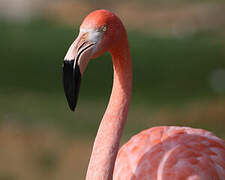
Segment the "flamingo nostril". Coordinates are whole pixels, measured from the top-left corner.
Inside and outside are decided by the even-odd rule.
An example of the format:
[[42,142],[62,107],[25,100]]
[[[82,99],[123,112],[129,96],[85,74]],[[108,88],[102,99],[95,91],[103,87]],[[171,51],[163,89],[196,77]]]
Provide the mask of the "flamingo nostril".
[[81,47],[80,45],[77,51],[79,52],[79,50],[83,47],[84,47],[87,42],[85,40],[81,45]]

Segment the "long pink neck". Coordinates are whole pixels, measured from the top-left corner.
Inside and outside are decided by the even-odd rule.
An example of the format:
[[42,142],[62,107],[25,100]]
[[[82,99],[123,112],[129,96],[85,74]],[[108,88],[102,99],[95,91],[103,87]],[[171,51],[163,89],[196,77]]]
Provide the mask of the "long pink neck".
[[112,178],[114,166],[119,147],[121,137],[122,133],[127,117],[130,101],[131,92],[132,86],[132,65],[131,60],[127,38],[126,37],[120,45],[110,51],[112,55],[113,62],[114,74],[113,87],[109,103],[100,125],[94,144],[93,149],[86,176],[86,180],[111,180]]

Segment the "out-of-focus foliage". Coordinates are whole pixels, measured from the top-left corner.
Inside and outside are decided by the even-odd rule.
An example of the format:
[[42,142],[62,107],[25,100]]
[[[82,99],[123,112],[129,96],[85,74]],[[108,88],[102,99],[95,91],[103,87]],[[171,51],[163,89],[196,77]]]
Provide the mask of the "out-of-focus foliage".
[[[23,122],[24,124],[43,123],[50,123],[50,126],[64,127],[63,129],[70,130],[76,134],[94,134],[99,121],[104,111],[104,104],[106,104],[110,94],[112,82],[112,64],[110,55],[108,53],[97,59],[91,61],[84,75],[81,90],[77,111],[74,115],[70,113],[66,103],[62,86],[62,70],[61,66],[65,54],[69,46],[76,36],[78,32],[78,28],[74,29],[68,26],[57,25],[47,21],[41,20],[37,20],[30,23],[20,24],[0,23],[0,30],[1,38],[0,47],[1,51],[0,55],[1,61],[0,60],[1,103],[0,101],[1,110],[0,114],[3,122],[8,122],[11,118],[16,122]],[[134,110],[138,105],[154,108],[152,109],[168,106],[177,107],[200,100],[202,101],[224,97],[224,90],[217,92],[213,86],[212,79],[216,71],[225,69],[225,55],[224,51],[225,45],[223,39],[219,36],[204,32],[192,35],[179,37],[165,37],[134,31],[128,31],[128,34],[132,56],[134,77],[132,103]],[[143,114],[143,129],[145,126],[145,117]],[[217,84],[223,84],[219,78]],[[91,116],[94,120],[88,121]],[[86,117],[85,111],[89,112]],[[93,107],[88,106],[89,102]],[[74,117],[78,121],[73,121]],[[66,120],[71,118],[71,122]],[[135,130],[139,131],[140,127]],[[172,120],[168,120],[167,124]]]
[[[129,31],[128,32],[133,62],[134,80],[134,97],[137,96],[148,102],[147,98],[154,102],[163,101],[180,101],[197,98],[213,97],[219,95],[213,89],[211,82],[211,77],[214,71],[225,68],[225,52],[224,54],[225,44],[221,37],[208,33],[200,33],[188,36],[178,37],[163,37],[139,32]],[[36,21],[28,24],[14,24],[0,23],[0,30],[1,38],[0,47],[1,51],[0,58],[2,59],[0,63],[1,69],[0,75],[1,88],[1,92],[8,93],[14,93],[20,91],[30,91],[46,93],[62,93],[61,76],[61,65],[65,54],[69,46],[78,33],[78,28],[74,29],[57,25],[43,21]],[[90,63],[84,75],[81,93],[83,97],[87,99],[91,96],[98,99],[107,97],[110,92],[112,81],[112,67],[110,54],[106,54]],[[224,94],[224,90],[220,93]]]

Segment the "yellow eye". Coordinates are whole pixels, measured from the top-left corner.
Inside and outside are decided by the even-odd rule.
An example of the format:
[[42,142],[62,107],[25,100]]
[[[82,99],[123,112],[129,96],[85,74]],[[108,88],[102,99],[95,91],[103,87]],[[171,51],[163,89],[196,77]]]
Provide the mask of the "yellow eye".
[[106,25],[105,24],[102,28],[102,30],[104,33],[107,29]]

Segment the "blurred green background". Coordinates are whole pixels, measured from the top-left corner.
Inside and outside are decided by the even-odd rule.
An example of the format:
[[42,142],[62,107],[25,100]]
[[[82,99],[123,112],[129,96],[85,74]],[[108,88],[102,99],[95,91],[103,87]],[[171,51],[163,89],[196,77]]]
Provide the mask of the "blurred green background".
[[0,128],[0,180],[77,179],[84,179],[87,165],[96,132],[110,95],[112,83],[112,63],[109,53],[89,63],[83,79],[77,108],[75,113],[70,111],[65,98],[62,86],[62,63],[69,46],[77,36],[80,24],[85,16],[94,9],[103,8],[113,11],[121,18],[127,28],[133,63],[134,78],[132,100],[128,119],[123,136],[122,143],[126,141],[133,135],[144,129],[154,126],[165,125],[171,125],[188,126],[210,130],[220,137],[225,139],[225,4],[223,0],[212,1],[190,1],[184,0],[134,1],[72,1],[17,0],[3,1],[0,6]]

